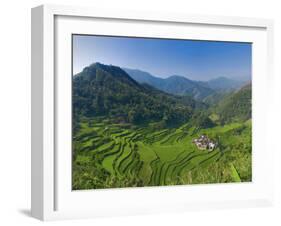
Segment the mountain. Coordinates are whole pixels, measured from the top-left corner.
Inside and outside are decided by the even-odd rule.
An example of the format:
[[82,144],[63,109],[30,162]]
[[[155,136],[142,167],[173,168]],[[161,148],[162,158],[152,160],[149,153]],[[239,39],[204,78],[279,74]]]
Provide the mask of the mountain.
[[188,95],[198,100],[202,100],[213,93],[215,91],[207,87],[203,86],[198,82],[196,81],[190,80],[182,76],[173,75],[166,79],[165,80],[165,85],[161,87],[161,90],[178,95]]
[[213,79],[206,82],[205,81],[206,86],[214,90],[219,91],[232,91],[238,89],[243,86],[245,82],[243,81],[238,81],[234,80],[224,77],[220,77]]
[[138,83],[119,67],[110,65],[104,65],[99,63],[95,63],[83,69],[83,71],[73,77],[73,105],[75,121],[79,118],[83,117],[106,116],[115,120],[139,124],[139,123],[152,122],[163,122],[168,125],[182,123],[187,121],[191,118],[193,113],[201,105],[191,97],[181,97],[165,93],[148,85],[143,85]]
[[204,98],[203,102],[209,106],[215,106],[223,99],[227,96],[231,94],[233,92],[229,91],[218,91],[214,92],[214,93],[210,95],[205,98]]
[[164,79],[154,76],[147,72],[136,69],[122,68],[126,73],[130,75],[133,79],[140,83],[145,83],[151,85],[156,88],[159,87],[163,86],[165,82],[165,79]]
[[247,84],[237,91],[233,92],[229,94],[219,102],[216,110],[219,116],[220,120],[224,123],[228,123],[234,121],[243,121],[247,120],[251,118],[252,110],[252,102],[251,104],[252,96],[252,88],[251,84]]
[[214,90],[210,88],[204,83],[191,80],[186,78],[182,76],[174,75],[169,77],[165,79],[154,76],[147,72],[142,71],[133,69],[123,68],[130,76],[138,82],[141,83],[146,83],[156,88],[165,92],[177,95],[187,95],[192,97],[198,100],[201,100],[215,92],[214,91]]

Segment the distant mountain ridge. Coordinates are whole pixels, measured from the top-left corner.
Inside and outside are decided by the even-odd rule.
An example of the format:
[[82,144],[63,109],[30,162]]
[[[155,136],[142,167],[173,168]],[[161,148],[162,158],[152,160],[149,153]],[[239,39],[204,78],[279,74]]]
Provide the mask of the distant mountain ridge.
[[169,77],[165,79],[154,76],[147,72],[142,71],[133,69],[123,68],[130,76],[138,82],[141,83],[146,83],[156,88],[165,92],[177,95],[187,95],[192,97],[198,100],[201,100],[208,96],[214,92],[215,91],[205,85],[201,85],[199,82],[188,79],[182,76],[174,75]]
[[244,81],[240,81],[231,79],[224,77],[217,77],[219,78],[212,79],[206,82],[208,86],[209,87],[217,91],[226,91],[235,90],[241,88],[245,83]]
[[243,82],[237,81],[223,77],[219,77],[208,81],[197,81],[189,79],[183,76],[177,75],[173,75],[167,78],[160,78],[153,75],[147,72],[136,69],[122,68],[134,79],[140,83],[146,83],[158,89],[172,94],[181,95],[188,95],[198,100],[202,100],[209,96],[214,94],[218,92],[232,91],[239,88],[243,85]]

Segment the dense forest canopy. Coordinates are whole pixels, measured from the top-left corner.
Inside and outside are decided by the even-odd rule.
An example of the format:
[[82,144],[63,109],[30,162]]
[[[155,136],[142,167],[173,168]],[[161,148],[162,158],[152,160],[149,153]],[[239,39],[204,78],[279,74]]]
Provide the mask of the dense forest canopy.
[[99,116],[119,117],[125,122],[136,123],[136,124],[155,121],[163,121],[168,124],[175,124],[187,122],[191,117],[196,109],[206,107],[204,103],[199,102],[188,96],[177,96],[165,93],[146,84],[139,84],[134,80],[124,71],[118,67],[110,65],[104,65],[99,63],[95,63],[86,68],[80,73],[74,76],[73,83],[73,93],[74,115],[75,117],[84,116],[88,117]]

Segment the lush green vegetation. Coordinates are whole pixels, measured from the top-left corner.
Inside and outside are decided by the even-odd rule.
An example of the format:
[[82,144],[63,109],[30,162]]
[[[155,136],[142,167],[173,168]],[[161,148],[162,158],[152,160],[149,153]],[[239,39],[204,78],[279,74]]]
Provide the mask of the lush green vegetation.
[[[239,98],[245,97],[251,91],[249,87],[233,93],[219,101],[217,105],[209,107],[189,97],[183,97],[167,94],[147,85],[140,85],[132,79],[121,69],[117,67],[98,64],[93,64],[75,77],[73,83],[73,129],[73,172],[72,181],[73,189],[83,189],[172,185],[235,182],[251,181],[252,176],[251,163],[251,117],[247,110],[238,110],[236,114],[231,114],[226,109],[234,107],[231,103],[240,103]],[[198,149],[192,141],[203,133],[218,144],[212,151]],[[250,103],[240,105],[251,109]]]
[[243,121],[248,119],[251,118],[252,109],[251,108],[252,95],[251,90],[251,84],[248,84],[240,89],[239,92],[235,92],[228,95],[220,101],[216,108],[217,113],[219,114],[222,122],[224,123],[228,123],[234,121]]
[[[249,121],[242,123],[234,123],[223,126],[216,126],[212,128],[200,129],[189,124],[185,124],[178,128],[158,129],[154,129],[153,124],[142,127],[138,127],[128,124],[127,125],[110,123],[107,118],[84,118],[80,124],[80,129],[74,136],[73,184],[73,189],[107,188],[114,187],[167,185],[182,184],[211,183],[251,181],[251,122]],[[219,145],[215,150],[211,152],[199,150],[192,142],[192,140],[202,134],[206,134],[210,137],[219,141]]]
[[121,69],[119,67],[102,65],[103,64],[96,63],[84,69],[80,74],[76,75],[73,84],[73,102],[75,122],[78,121],[78,117],[82,115],[87,117],[102,116],[114,117],[117,122],[128,122],[136,124],[141,124],[154,121],[162,121],[165,123],[174,125],[183,123],[189,120],[193,113],[194,109],[203,108],[204,104],[197,102],[190,97],[186,96],[176,96],[165,93],[154,88],[148,85],[140,85]]

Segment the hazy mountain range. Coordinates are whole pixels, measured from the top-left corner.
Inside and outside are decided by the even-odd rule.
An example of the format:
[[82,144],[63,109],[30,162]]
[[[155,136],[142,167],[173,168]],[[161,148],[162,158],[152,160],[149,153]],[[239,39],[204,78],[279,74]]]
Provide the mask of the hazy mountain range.
[[[196,117],[203,114],[204,117],[199,120],[205,125],[210,124],[208,120],[210,112],[214,112],[218,115],[222,122],[228,122],[234,120],[246,120],[251,118],[251,84],[244,85],[226,78],[220,78],[204,82],[190,80],[181,76],[172,76],[166,79],[158,78],[148,73],[137,70],[126,69],[126,72],[118,66],[106,65],[95,63],[83,69],[83,71],[74,76],[73,85],[73,93],[74,117],[86,116],[107,116],[112,117],[118,120],[134,123],[141,123],[155,121],[161,121],[168,125],[171,124],[180,124],[188,121],[193,118],[196,123]],[[207,105],[201,101],[205,98]]]
[[123,68],[133,79],[140,83],[145,83],[165,92],[178,95],[188,95],[198,100],[202,100],[209,96],[217,93],[226,92],[232,91],[238,89],[247,83],[244,81],[233,80],[225,77],[219,77],[215,79],[212,79],[208,81],[199,81],[191,80],[183,76],[177,75],[173,75],[167,78],[160,78],[151,74],[147,72],[135,69]]

